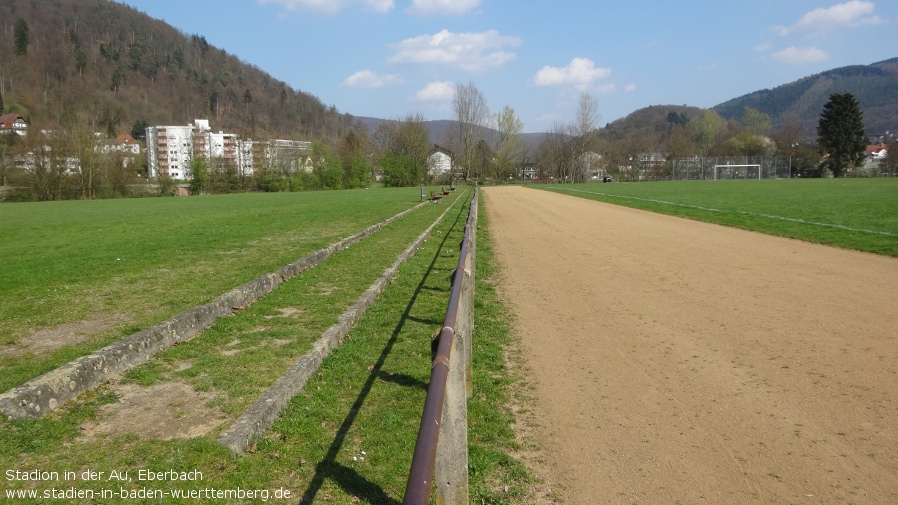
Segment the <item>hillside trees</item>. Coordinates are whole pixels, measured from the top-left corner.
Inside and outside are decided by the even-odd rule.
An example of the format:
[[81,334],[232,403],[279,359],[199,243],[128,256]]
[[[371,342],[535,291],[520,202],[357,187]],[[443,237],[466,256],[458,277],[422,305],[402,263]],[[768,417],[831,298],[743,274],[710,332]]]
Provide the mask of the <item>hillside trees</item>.
[[145,120],[141,119],[136,119],[132,124],[129,130],[129,134],[133,139],[141,141],[146,141],[146,130],[149,126]]
[[185,124],[196,118],[214,117],[221,130],[237,132],[246,138],[276,138],[336,141],[347,133],[353,122],[313,96],[293,89],[262,71],[209,44],[202,35],[187,35],[122,3],[90,0],[57,0],[53,2],[0,2],[0,19],[8,19],[7,37],[0,37],[0,67],[2,71],[4,99],[8,110],[24,114],[27,120],[55,126],[64,122],[63,111],[72,103],[76,114],[84,114],[90,103],[107,98],[121,104],[121,124],[129,125],[141,118],[151,125]]
[[863,117],[859,104],[851,93],[835,93],[830,95],[829,101],[825,105],[820,117],[818,129],[818,146],[822,153],[828,155],[823,163],[825,167],[832,171],[834,177],[840,177],[848,167],[858,167],[864,160],[865,150],[869,140],[864,132]]
[[769,134],[772,124],[770,116],[755,109],[745,106],[742,118],[738,121],[744,131],[754,134],[763,136]]

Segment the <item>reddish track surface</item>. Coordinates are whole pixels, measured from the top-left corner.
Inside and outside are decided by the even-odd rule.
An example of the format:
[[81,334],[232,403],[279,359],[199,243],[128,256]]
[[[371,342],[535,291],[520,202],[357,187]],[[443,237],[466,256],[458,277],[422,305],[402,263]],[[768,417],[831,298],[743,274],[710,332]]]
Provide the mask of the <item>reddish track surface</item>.
[[503,297],[516,314],[515,331],[521,346],[521,364],[531,371],[533,430],[542,452],[532,462],[539,477],[568,504],[623,503],[843,503],[898,504],[898,259],[832,248],[645,212],[527,188],[484,188],[486,213],[502,271],[499,283]]

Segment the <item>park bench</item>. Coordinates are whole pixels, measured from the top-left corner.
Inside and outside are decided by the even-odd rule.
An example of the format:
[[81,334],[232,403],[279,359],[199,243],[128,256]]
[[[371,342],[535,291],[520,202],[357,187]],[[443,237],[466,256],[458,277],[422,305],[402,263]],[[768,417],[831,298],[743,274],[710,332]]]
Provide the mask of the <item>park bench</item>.
[[442,194],[443,195],[449,195],[450,192],[444,188],[442,187],[441,186]]
[[442,196],[435,193],[435,191],[430,191],[430,196],[432,197],[429,199],[433,202],[438,202],[441,200]]

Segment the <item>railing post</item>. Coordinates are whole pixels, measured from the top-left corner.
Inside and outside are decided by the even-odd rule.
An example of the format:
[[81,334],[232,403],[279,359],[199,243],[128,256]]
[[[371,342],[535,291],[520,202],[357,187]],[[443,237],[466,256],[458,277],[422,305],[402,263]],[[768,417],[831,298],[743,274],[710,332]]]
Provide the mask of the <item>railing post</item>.
[[443,328],[440,332],[433,359],[430,382],[403,502],[406,505],[426,505],[429,501],[432,485],[436,485],[436,502],[441,505],[464,505],[469,502],[468,479],[467,413],[467,398],[472,392],[471,363],[473,322],[474,260],[474,231],[476,224],[478,191],[475,189],[461,246],[458,264],[454,272],[450,297]]
[[[462,295],[462,304],[464,316],[459,323],[462,327],[462,334],[468,337],[473,334],[474,326],[474,308],[476,261],[476,231],[478,219],[478,205],[476,201],[479,192],[474,193],[475,202],[471,209],[470,225],[469,242],[464,266],[466,282],[463,286]],[[466,374],[466,392],[469,399],[473,394],[473,364],[472,359],[473,351],[472,338],[465,338]]]
[[436,451],[433,481],[436,488],[436,505],[464,505],[468,503],[468,466],[466,385],[465,342],[471,339],[469,334],[463,334],[457,329],[453,339],[450,362]]
[[455,281],[461,283],[461,289],[444,403],[434,471],[434,483],[436,487],[436,505],[465,505],[469,503],[468,475],[467,410],[467,399],[473,392],[472,362],[473,305],[475,260],[474,251],[477,210],[476,191],[468,218],[461,250],[464,254],[455,273]]

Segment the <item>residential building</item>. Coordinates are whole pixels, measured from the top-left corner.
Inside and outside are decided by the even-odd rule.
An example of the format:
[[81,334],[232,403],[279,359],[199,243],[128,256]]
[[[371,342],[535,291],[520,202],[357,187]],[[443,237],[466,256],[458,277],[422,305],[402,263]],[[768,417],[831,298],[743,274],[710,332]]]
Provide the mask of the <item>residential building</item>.
[[451,152],[447,149],[435,144],[430,154],[427,159],[428,172],[432,177],[437,178],[451,173],[452,167],[452,159]]
[[193,125],[181,126],[165,126],[147,127],[146,132],[148,177],[154,179],[164,175],[173,179],[180,180],[191,178],[190,163],[195,151],[204,156],[208,151],[206,143],[201,140],[210,130],[208,120],[198,120]]
[[95,151],[101,154],[121,153],[122,157],[122,166],[127,167],[133,162],[135,158],[141,154],[141,144],[128,134],[123,134],[114,139],[109,139],[101,140],[95,148]]
[[887,158],[889,145],[884,143],[879,143],[881,144],[870,145],[866,147],[866,154],[869,161],[873,162],[877,162]]
[[264,142],[240,139],[239,134],[222,132],[212,133],[208,120],[196,119],[193,125],[148,127],[146,131],[148,175],[151,179],[166,175],[177,180],[191,179],[190,163],[195,155],[211,161],[234,167],[243,175],[250,176],[264,168],[276,167],[292,173],[302,170],[311,171],[310,142],[285,140],[275,140]]
[[244,174],[251,175],[263,171],[277,170],[292,174],[300,171],[311,172],[313,168],[313,162],[311,158],[311,142],[278,139],[269,141],[255,141],[251,140],[237,141],[238,165]]
[[27,133],[27,124],[23,116],[16,114],[5,114],[0,116],[0,134],[12,132],[24,137]]

